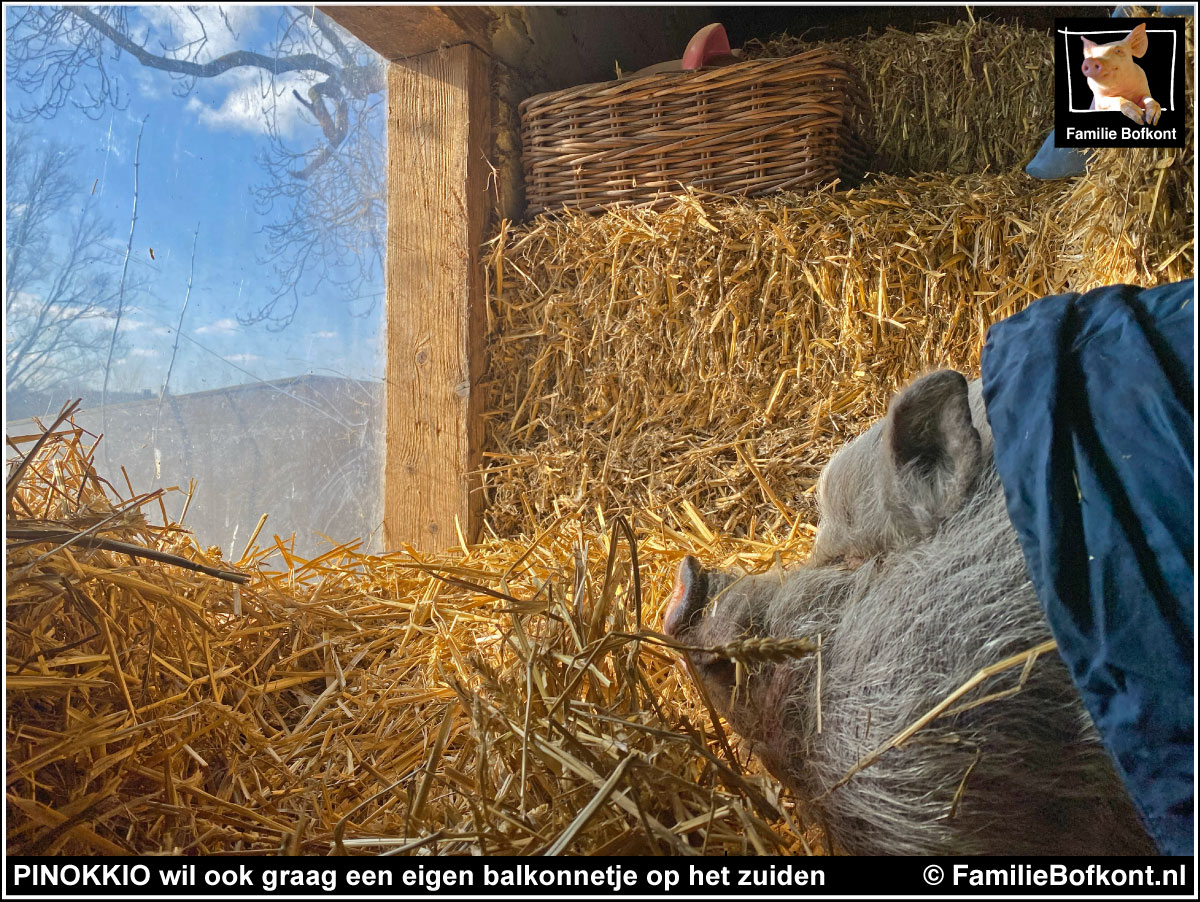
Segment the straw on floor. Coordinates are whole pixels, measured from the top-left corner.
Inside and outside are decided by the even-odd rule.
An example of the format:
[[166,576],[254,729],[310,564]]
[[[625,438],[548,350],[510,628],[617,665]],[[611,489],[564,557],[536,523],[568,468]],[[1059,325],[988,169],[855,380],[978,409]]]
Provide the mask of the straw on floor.
[[[576,515],[549,524],[537,541],[499,540],[438,555],[363,556],[353,542],[304,561],[276,536],[229,565],[170,520],[162,494],[118,493],[91,469],[96,440],[67,423],[36,451],[10,491],[9,533],[28,537],[7,545],[7,849],[10,854],[226,853],[230,852],[471,854],[804,852],[822,848],[820,832],[806,827],[776,784],[758,773],[691,688],[685,671],[653,632],[682,546],[643,533],[637,538],[638,580],[624,530]],[[99,545],[114,542],[249,576],[246,585]],[[744,542],[710,548],[710,558],[762,567],[783,550]],[[737,657],[785,653],[788,649],[737,647]],[[11,439],[24,458],[37,436]],[[38,527],[58,532],[52,541],[35,534]]]

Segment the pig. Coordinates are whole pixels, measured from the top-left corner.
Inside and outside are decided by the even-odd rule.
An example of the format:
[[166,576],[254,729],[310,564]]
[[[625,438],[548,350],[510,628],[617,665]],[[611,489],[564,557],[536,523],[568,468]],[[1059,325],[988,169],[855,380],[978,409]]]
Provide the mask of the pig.
[[1122,40],[1099,45],[1082,36],[1084,59],[1081,68],[1093,93],[1092,109],[1118,111],[1138,123],[1157,124],[1161,114],[1161,106],[1151,95],[1145,72],[1133,59],[1143,57],[1149,44],[1144,23],[1138,25]]
[[818,813],[841,850],[849,854],[1058,855],[1151,854],[1155,851],[1057,651],[1040,655],[1021,681],[1023,666],[1003,673],[983,691],[991,693],[1020,685],[1019,691],[970,707],[973,694],[839,786],[839,782],[864,757],[915,722],[983,668],[1051,639],[1050,629],[1026,571],[1018,538],[1008,519],[979,384],[948,370],[928,374],[894,397],[885,418],[835,453],[818,480],[819,526],[809,560],[801,568],[750,575],[706,570],[690,555],[681,562],[663,622],[664,633],[687,646],[709,648],[748,638],[820,638],[820,654],[741,664],[708,650],[689,651],[690,664],[714,706],[771,772]]

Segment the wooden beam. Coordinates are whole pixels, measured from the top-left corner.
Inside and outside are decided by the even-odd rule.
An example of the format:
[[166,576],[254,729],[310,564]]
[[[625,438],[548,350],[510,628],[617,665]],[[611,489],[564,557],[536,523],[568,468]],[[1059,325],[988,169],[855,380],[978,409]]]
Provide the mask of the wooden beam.
[[489,214],[486,153],[490,136],[491,105],[487,57],[472,45],[464,44],[389,65],[386,423],[384,539],[389,549],[406,542],[421,550],[441,550],[457,544],[456,516],[469,542],[476,537],[481,515],[478,470],[482,437],[482,391],[478,388],[482,367],[484,316],[483,284],[479,258]]
[[489,28],[493,15],[487,8],[474,6],[319,6],[320,10],[386,59],[395,60],[434,51],[444,46],[469,43],[487,52],[490,48]]

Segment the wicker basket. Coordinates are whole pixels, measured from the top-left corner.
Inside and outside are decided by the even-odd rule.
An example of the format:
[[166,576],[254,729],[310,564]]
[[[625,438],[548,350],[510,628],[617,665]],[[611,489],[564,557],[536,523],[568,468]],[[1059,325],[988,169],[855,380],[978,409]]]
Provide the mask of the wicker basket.
[[652,203],[688,185],[721,192],[756,194],[777,189],[816,186],[840,178],[851,183],[861,177],[868,164],[867,120],[869,107],[859,78],[845,58],[821,48],[783,59],[748,61],[700,72],[659,74],[581,86],[531,97],[520,104],[527,210],[530,215],[567,206],[593,210],[615,202]]

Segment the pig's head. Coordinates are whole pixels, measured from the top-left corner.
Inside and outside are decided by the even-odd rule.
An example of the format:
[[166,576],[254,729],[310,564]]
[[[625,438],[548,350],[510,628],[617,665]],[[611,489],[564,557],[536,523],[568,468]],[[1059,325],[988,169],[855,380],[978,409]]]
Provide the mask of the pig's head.
[[[1051,635],[1006,510],[978,382],[970,386],[957,372],[941,371],[920,379],[896,396],[885,418],[835,454],[818,483],[821,520],[811,559],[800,568],[750,575],[704,570],[692,556],[683,559],[664,619],[664,632],[689,646],[692,667],[713,705],[774,774],[803,798],[817,801],[831,832],[853,854],[1034,854],[1057,850],[1139,852],[1152,848],[1062,662],[1050,655],[1022,673],[1020,693],[987,695],[994,703],[964,705],[925,725],[919,733],[858,774],[865,756],[919,719],[981,669],[1043,643]],[[819,638],[819,653],[796,657],[767,654],[786,650],[773,640]],[[745,640],[769,640],[739,647],[740,667],[714,647]]]
[[1120,93],[1122,86],[1144,79],[1144,75],[1133,59],[1142,57],[1146,53],[1148,41],[1144,24],[1139,24],[1122,40],[1099,45],[1082,36],[1084,59],[1081,68],[1083,74],[1098,86],[1115,86]]
[[894,397],[886,417],[834,455],[817,482],[819,528],[809,566],[845,565],[851,568],[930,535],[970,497],[992,447],[978,389],[972,391],[961,374],[947,369],[922,377]]
[[[809,563],[784,577],[779,572],[751,575],[704,570],[691,555],[681,563],[664,618],[664,631],[675,639],[693,646],[713,646],[753,637],[814,637],[831,623],[847,599],[861,594],[891,552],[925,540],[969,501],[986,466],[990,466],[991,440],[978,390],[959,373],[946,370],[924,376],[895,397],[885,418],[835,454],[818,481],[819,529]],[[741,733],[778,732],[771,725],[805,713],[788,710],[787,700],[795,697],[796,682],[805,678],[809,662],[793,661],[784,666],[766,665],[740,673],[744,680],[735,697],[738,669],[729,658],[708,652],[693,652],[691,659],[715,706]],[[790,722],[778,726],[791,732],[797,725]]]
[[664,617],[664,632],[677,640],[702,649],[688,653],[695,676],[702,684],[714,708],[752,745],[771,770],[782,776],[787,772],[789,758],[805,751],[791,746],[791,739],[811,732],[806,722],[814,713],[796,688],[806,683],[815,661],[811,657],[782,661],[747,661],[740,667],[729,657],[706,648],[753,638],[818,637],[868,567],[857,572],[843,567],[805,568],[786,575],[777,570],[761,574],[732,573],[705,569],[689,554],[680,565],[674,590]]

